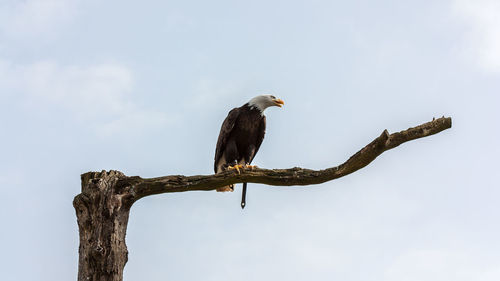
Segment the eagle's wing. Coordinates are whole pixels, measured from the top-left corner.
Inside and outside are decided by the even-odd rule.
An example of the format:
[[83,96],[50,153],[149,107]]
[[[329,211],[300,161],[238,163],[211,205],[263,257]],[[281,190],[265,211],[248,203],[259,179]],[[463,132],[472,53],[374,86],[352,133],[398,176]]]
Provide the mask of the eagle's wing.
[[240,112],[239,108],[233,108],[228,114],[221,127],[220,133],[218,139],[216,147],[214,166],[214,172],[217,173],[217,164],[222,156],[222,155],[224,151],[230,134],[233,129],[237,119],[238,119]]
[[259,131],[258,129],[259,135],[257,136],[257,140],[256,144],[255,149],[248,163],[250,164],[253,160],[259,149],[263,141],[265,135],[266,125],[266,118],[264,115],[262,119],[261,118],[260,126]]

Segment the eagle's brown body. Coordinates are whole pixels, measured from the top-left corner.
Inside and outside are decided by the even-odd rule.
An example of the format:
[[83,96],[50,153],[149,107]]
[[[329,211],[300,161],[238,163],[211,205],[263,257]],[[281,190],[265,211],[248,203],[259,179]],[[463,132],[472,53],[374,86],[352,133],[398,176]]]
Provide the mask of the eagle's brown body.
[[[248,168],[254,158],[260,147],[264,138],[266,126],[266,118],[263,111],[270,106],[283,106],[284,102],[271,95],[261,95],[255,97],[241,107],[232,109],[224,121],[221,128],[216,147],[214,166],[215,173],[219,173],[229,168],[235,168],[239,173],[241,168]],[[243,183],[241,208],[245,207],[245,200],[247,183]],[[234,191],[234,184],[217,189],[217,191]]]
[[[216,149],[214,165],[214,172],[218,173],[225,170],[228,166],[237,164],[246,165],[250,165],[260,147],[265,135],[266,118],[258,108],[251,107],[248,103],[240,107],[231,110],[222,125],[217,144]],[[229,191],[228,188],[232,189],[232,186],[228,186],[217,190],[220,191]]]
[[247,104],[231,110],[222,125],[217,143],[215,154],[214,172],[218,173],[226,169],[228,165],[236,165],[234,164],[248,165],[251,163],[264,139],[264,135],[266,131],[266,118],[259,109],[251,107]]

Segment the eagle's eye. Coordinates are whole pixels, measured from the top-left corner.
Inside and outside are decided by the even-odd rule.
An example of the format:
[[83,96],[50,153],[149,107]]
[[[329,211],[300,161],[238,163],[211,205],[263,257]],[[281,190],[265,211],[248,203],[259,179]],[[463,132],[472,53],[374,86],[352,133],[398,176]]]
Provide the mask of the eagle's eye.
[[273,99],[276,99],[276,97],[271,95],[270,97]]

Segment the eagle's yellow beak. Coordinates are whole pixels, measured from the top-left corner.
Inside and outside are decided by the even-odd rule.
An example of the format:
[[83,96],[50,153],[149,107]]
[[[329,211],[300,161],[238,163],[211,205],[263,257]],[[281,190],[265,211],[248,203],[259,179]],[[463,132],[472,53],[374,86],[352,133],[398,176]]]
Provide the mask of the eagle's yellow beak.
[[284,105],[284,101],[280,99],[275,99],[274,102],[276,106],[282,107]]

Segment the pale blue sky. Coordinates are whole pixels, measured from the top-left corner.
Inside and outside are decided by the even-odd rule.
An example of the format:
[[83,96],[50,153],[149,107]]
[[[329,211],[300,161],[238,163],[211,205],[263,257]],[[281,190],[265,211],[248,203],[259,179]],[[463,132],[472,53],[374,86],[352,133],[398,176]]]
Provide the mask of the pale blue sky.
[[339,164],[385,130],[399,131],[443,115],[453,117],[453,128],[432,137],[410,142],[384,154],[366,168],[350,176],[318,186],[281,188],[249,184],[248,207],[243,211],[239,208],[240,186],[234,193],[196,192],[162,195],[141,199],[131,210],[127,239],[130,254],[124,280],[297,280],[388,281],[455,280],[495,281],[500,279],[500,213],[498,179],[500,100],[500,4],[499,0],[395,1],[159,1],[1,0],[0,5],[0,156],[0,222],[0,268],[3,280],[73,280],[77,272],[78,233],[72,202],[80,187],[79,174],[89,171],[116,169],[132,176],[153,177],[174,174],[211,174],[215,144],[221,123],[230,109],[239,106],[257,94],[272,93],[286,101],[284,109],[273,108],[267,111],[268,128],[265,141],[254,162],[264,168],[286,168],[296,166],[319,169]]

